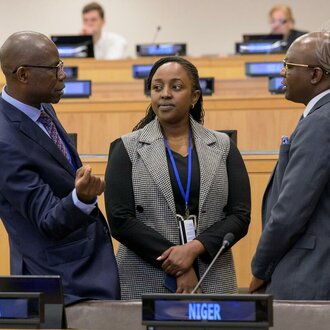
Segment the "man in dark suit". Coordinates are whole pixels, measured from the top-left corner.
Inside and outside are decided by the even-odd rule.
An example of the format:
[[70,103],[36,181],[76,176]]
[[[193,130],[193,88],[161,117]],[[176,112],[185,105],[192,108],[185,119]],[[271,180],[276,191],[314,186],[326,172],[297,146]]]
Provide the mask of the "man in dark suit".
[[7,80],[0,99],[0,216],[9,235],[12,274],[35,275],[61,275],[65,294],[65,303],[69,304],[84,299],[120,299],[120,294],[117,267],[108,225],[97,205],[97,196],[104,191],[104,181],[93,175],[90,167],[82,165],[77,152],[57,118],[54,110],[50,103],[58,103],[63,94],[65,74],[56,46],[44,35],[34,32],[19,32],[10,36],[1,47],[0,53],[1,67]]
[[292,44],[287,53],[284,62],[284,67],[281,72],[286,98],[294,102],[303,103],[306,107],[302,117],[290,138],[283,137],[279,155],[279,159],[264,195],[262,212],[263,230],[252,264],[252,272],[254,276],[250,286],[250,292],[255,292],[263,286],[267,285],[266,292],[272,293],[275,299],[307,299],[330,300],[330,149],[330,33],[308,33],[299,38]]

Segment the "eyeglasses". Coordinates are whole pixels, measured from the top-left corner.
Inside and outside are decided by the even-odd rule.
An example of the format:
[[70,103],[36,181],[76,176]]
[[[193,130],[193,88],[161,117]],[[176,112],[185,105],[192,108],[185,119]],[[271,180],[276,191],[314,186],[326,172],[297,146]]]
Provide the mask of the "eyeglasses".
[[283,25],[287,23],[289,21],[285,19],[277,19],[279,20],[272,19],[270,22],[270,24],[276,24]]
[[55,66],[49,66],[35,65],[31,65],[25,64],[27,65],[21,65],[18,67],[13,71],[12,72],[14,75],[18,70],[19,68],[23,67],[34,68],[51,69],[56,69],[56,75],[58,79],[60,75],[64,70],[64,63],[61,59],[58,64]]
[[316,68],[320,68],[327,76],[329,73],[329,72],[325,70],[325,69],[318,65],[299,64],[298,63],[286,62],[286,60],[283,60],[283,66],[286,72],[290,67],[303,67],[311,69]]

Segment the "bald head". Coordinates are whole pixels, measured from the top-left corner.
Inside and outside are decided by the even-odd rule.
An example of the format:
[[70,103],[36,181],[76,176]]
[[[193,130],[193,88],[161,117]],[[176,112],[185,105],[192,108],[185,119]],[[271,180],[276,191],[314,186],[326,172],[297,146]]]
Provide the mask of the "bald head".
[[0,50],[0,58],[1,66],[2,70],[7,78],[12,72],[16,68],[22,65],[29,64],[35,64],[37,60],[42,62],[43,58],[47,58],[49,51],[57,51],[56,47],[50,39],[44,35],[40,33],[31,31],[21,31],[13,34],[7,39],[3,45]]
[[330,32],[313,32],[304,35],[297,39],[295,41],[292,46],[295,48],[299,48],[299,50],[305,59],[305,63],[313,64],[314,65],[318,65],[327,72],[330,72]]
[[57,103],[63,94],[64,82],[66,76],[60,61],[58,50],[53,42],[47,37],[40,33],[28,31],[24,31],[15,33],[8,38],[0,49],[0,56],[1,66],[6,78],[6,93],[23,103],[39,108],[41,103]]
[[307,105],[311,99],[330,88],[330,35],[326,32],[314,32],[303,35],[294,41],[288,50],[286,55],[285,60],[288,65],[280,72],[283,77],[283,83],[285,87],[285,96],[289,100]]

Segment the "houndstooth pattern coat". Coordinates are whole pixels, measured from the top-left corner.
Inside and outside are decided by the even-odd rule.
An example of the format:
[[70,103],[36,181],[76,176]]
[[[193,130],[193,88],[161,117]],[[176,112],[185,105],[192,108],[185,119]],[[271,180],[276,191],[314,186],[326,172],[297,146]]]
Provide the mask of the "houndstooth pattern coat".
[[[132,164],[132,177],[135,205],[143,205],[144,212],[135,214],[138,220],[153,228],[174,244],[180,244],[179,234],[176,217],[175,205],[168,168],[165,147],[159,123],[156,119],[142,129],[126,135],[122,139]],[[200,165],[200,191],[197,235],[216,222],[225,218],[223,210],[227,203],[228,185],[226,166],[226,161],[229,150],[230,142],[227,135],[214,131],[205,128],[191,118],[191,126]],[[117,256],[121,285],[122,299],[139,299],[143,293],[166,293],[170,292],[163,286],[165,274],[162,270],[154,267],[143,260],[131,250],[121,244],[118,250]],[[208,274],[201,286],[204,293],[237,293],[236,277],[231,249],[229,250],[215,262],[212,270]],[[200,275],[201,277],[209,265],[198,259]]]

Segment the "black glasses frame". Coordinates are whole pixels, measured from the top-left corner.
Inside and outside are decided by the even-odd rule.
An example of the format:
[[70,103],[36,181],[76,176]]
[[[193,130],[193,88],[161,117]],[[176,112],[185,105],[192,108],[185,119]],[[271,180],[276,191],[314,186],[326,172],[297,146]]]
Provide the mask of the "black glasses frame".
[[64,63],[61,59],[58,64],[56,66],[52,66],[36,65],[31,65],[27,64],[18,66],[15,70],[12,71],[12,74],[15,74],[21,67],[34,68],[51,69],[56,69],[56,76],[59,77],[59,73],[62,71],[64,71]]

